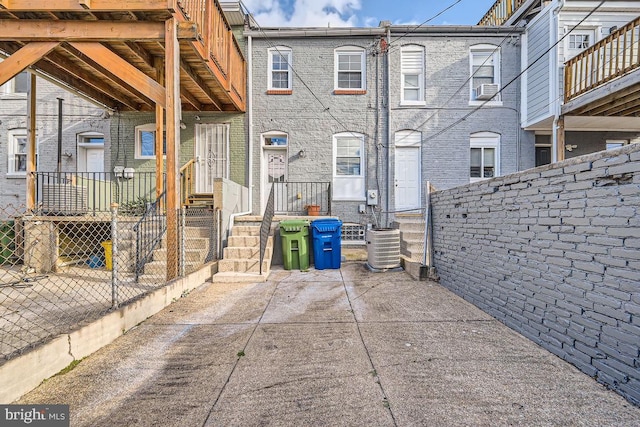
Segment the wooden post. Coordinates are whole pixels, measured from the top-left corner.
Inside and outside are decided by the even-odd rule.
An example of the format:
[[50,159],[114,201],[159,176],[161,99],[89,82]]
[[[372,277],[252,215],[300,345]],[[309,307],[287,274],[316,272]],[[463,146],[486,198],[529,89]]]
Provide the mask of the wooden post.
[[27,138],[28,142],[27,151],[27,160],[26,183],[27,187],[26,202],[26,207],[29,212],[34,212],[36,205],[36,153],[37,149],[36,140],[36,75],[29,73],[28,87],[27,112]]
[[565,160],[565,129],[564,116],[560,116],[558,119],[556,131],[556,144],[557,142],[556,151],[556,158],[557,162]]
[[179,69],[179,44],[177,38],[177,23],[174,17],[166,20],[165,46],[166,132],[167,151],[166,156],[166,171],[167,177],[166,181],[167,225],[167,280],[172,280],[178,276],[178,261],[179,247],[177,223],[177,216],[180,198],[179,193],[178,172],[179,168],[178,157],[180,134],[179,122],[180,118],[180,92]]
[[[159,198],[164,190],[163,173],[164,169],[163,164],[164,120],[164,110],[162,106],[156,103],[155,115],[156,131],[155,145],[156,161],[156,199]],[[156,68],[158,84],[165,85],[165,75],[164,64],[161,58],[157,57],[154,57],[154,67]]]

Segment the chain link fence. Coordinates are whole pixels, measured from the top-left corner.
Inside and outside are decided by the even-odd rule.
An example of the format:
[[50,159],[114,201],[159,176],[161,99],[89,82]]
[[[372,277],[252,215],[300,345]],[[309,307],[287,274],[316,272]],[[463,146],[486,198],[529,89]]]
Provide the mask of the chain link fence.
[[91,215],[32,215],[23,207],[3,206],[0,211],[0,364],[24,352],[61,334],[75,330],[109,312],[167,284],[167,262],[175,262],[175,275],[185,275],[218,258],[220,250],[220,213],[211,209],[189,208],[175,214],[177,234],[171,243],[167,235],[167,216],[161,205],[153,203],[138,211],[127,210],[95,213]]

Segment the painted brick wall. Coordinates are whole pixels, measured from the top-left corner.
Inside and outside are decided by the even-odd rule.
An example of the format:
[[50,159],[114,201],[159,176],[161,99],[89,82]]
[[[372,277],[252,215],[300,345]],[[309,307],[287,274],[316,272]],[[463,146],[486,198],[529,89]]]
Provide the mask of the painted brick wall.
[[[194,132],[196,123],[230,123],[230,145],[229,149],[230,165],[230,180],[245,186],[245,168],[246,151],[244,114],[200,112],[199,113],[183,112],[183,122],[186,128],[180,130],[181,138],[179,157],[179,164],[183,165],[194,157]],[[111,165],[116,166],[125,166],[132,167],[141,172],[155,172],[155,159],[135,159],[135,127],[141,125],[155,123],[155,113],[122,113],[119,118],[117,114],[112,117],[110,130],[112,143],[111,148]]]
[[597,153],[491,180],[438,192],[433,195],[434,241],[434,260],[442,284],[532,340],[623,395],[636,404],[640,403],[640,144],[633,144],[621,149]]
[[[77,165],[77,135],[86,132],[97,132],[105,134],[105,152],[108,152],[108,120],[103,119],[104,110],[42,79],[36,78],[36,128],[38,148],[38,170],[43,171],[55,171],[57,167],[58,121],[58,104],[57,97],[63,98],[63,120],[62,151],[71,154],[71,156],[62,156],[62,172],[75,172]],[[8,176],[8,142],[9,132],[14,129],[26,129],[27,125],[26,109],[27,105],[26,94],[0,94],[0,206],[12,205],[19,206],[26,204],[26,178],[19,176]]]

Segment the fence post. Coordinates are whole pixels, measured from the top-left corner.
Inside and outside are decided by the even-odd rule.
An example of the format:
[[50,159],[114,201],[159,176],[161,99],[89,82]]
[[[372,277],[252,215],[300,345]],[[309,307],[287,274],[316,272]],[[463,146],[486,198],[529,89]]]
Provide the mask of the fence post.
[[426,181],[426,188],[425,217],[424,247],[422,265],[429,267],[431,267],[431,249],[430,242],[431,238],[430,227],[431,218],[430,217],[430,200],[431,188],[430,181]]
[[112,215],[111,222],[111,228],[112,272],[111,276],[112,288],[112,307],[117,308],[119,303],[118,296],[118,235],[117,237],[118,223],[117,219],[118,211],[118,203],[111,203],[111,211]]
[[181,235],[180,246],[181,244],[180,252],[181,256],[180,257],[180,276],[185,278],[186,267],[185,269],[186,251],[186,207],[182,205],[181,210]]

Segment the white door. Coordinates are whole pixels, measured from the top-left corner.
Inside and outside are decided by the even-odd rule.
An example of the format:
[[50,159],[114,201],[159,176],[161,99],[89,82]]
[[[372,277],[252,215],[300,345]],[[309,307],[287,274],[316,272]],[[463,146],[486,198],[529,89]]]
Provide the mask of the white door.
[[267,204],[270,191],[273,185],[274,191],[274,204],[275,212],[283,213],[287,211],[286,201],[287,199],[286,195],[287,191],[286,187],[287,173],[287,153],[286,149],[280,148],[276,149],[264,148],[263,153],[264,164],[263,183],[263,192],[264,196],[263,203],[263,210]]
[[86,172],[104,172],[104,148],[85,148],[86,162]]
[[228,152],[229,124],[196,124],[195,131],[195,155],[196,193],[205,194],[209,194],[213,193],[214,183],[215,178],[228,178]]
[[417,209],[421,207],[421,150],[420,146],[421,140],[421,133],[412,131],[402,131],[396,133],[395,142],[395,207],[396,211]]

